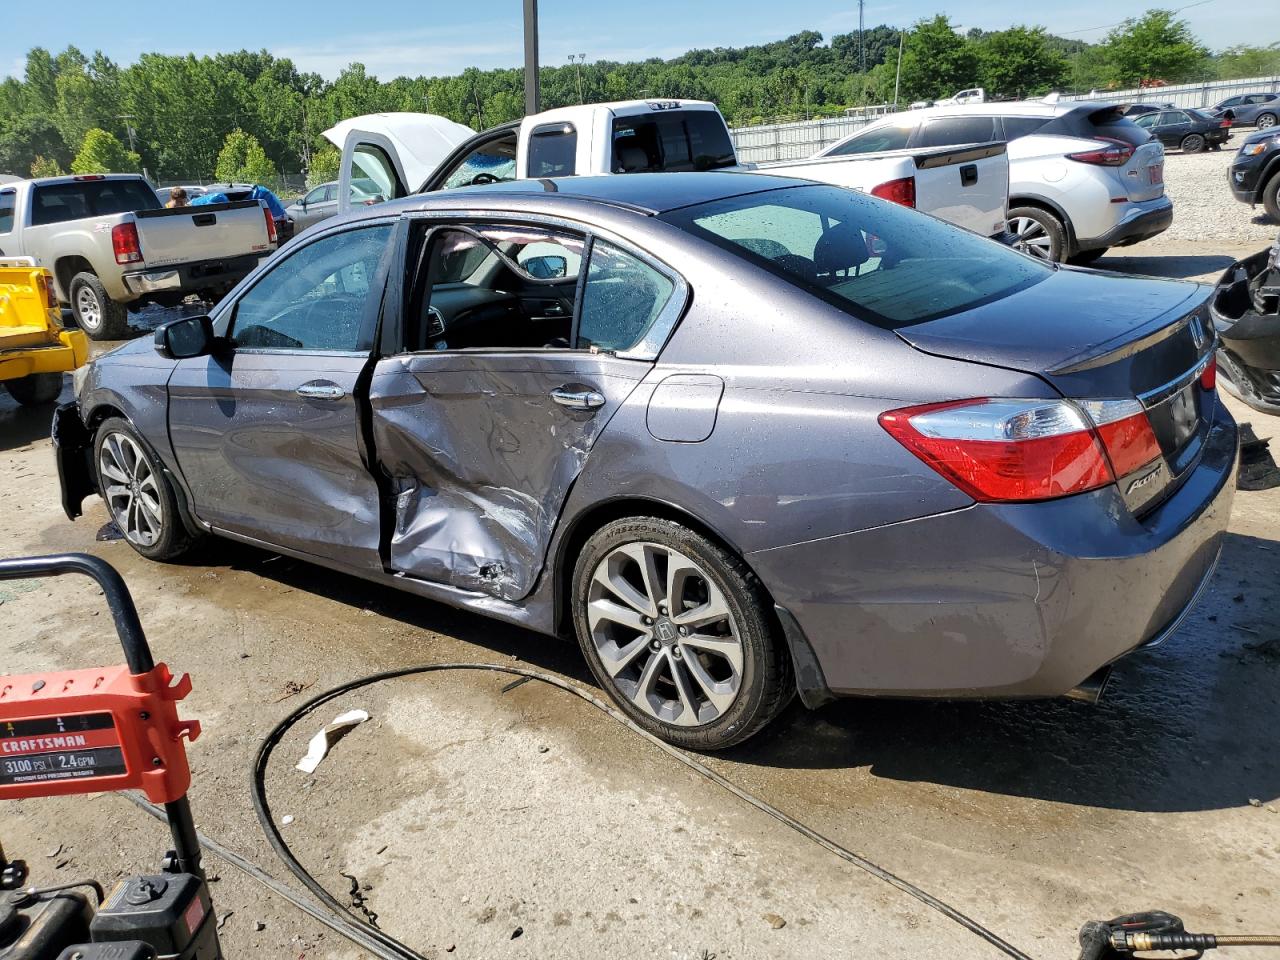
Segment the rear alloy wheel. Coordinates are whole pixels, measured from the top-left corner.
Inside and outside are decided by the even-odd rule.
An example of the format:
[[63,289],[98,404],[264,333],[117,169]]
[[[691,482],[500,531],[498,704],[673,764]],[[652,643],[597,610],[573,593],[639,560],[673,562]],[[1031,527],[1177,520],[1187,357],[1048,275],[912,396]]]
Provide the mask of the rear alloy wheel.
[[4,386],[15,401],[23,406],[37,406],[51,403],[57,399],[62,390],[63,378],[60,373],[42,373],[40,374],[30,374],[24,377],[4,382]]
[[1264,113],[1259,115],[1256,121],[1256,125],[1258,129],[1268,129],[1274,127],[1277,122],[1277,118],[1275,114],[1268,113]]
[[1193,154],[1202,152],[1205,148],[1206,143],[1205,139],[1202,135],[1192,133],[1183,138],[1180,145],[1182,152],[1188,154]]
[[1043,260],[1060,263],[1065,259],[1066,245],[1066,231],[1061,222],[1053,215],[1036,207],[1017,207],[1010,210],[1008,216],[1008,229],[1017,237],[1014,248]]
[[95,441],[95,464],[101,494],[114,523],[129,544],[142,556],[155,560],[171,560],[190,549],[192,541],[179,516],[175,492],[152,454],[128,422],[120,418],[109,418],[98,429]]
[[574,574],[574,621],[581,647],[596,678],[623,711],[642,728],[680,747],[703,750],[724,749],[746,740],[776,716],[793,693],[789,655],[776,640],[767,596],[759,581],[740,559],[681,525],[654,517],[611,522],[591,537],[579,557]]

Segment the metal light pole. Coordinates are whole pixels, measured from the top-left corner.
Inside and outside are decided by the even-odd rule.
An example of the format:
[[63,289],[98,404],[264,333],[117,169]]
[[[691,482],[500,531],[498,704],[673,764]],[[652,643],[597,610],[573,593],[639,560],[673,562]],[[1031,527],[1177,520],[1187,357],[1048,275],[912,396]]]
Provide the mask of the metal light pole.
[[894,104],[895,111],[898,107],[901,72],[902,57],[905,32],[900,30],[900,43],[895,81]]
[[525,78],[525,104],[526,116],[540,112],[539,57],[537,0],[524,0]]

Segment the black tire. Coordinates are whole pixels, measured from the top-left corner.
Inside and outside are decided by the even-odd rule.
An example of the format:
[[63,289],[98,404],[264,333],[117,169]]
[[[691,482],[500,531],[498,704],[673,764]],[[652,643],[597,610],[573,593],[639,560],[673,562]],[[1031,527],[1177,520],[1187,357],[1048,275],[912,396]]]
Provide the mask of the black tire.
[[[179,513],[178,496],[152,448],[124,418],[113,417],[104,420],[95,433],[93,465],[100,491],[110,515],[131,547],[142,556],[155,561],[169,561],[177,559],[191,550],[196,540],[188,533]],[[131,487],[130,503],[146,494],[148,500],[159,504],[158,523],[152,522],[150,513],[139,515],[138,522],[158,531],[151,543],[134,535],[120,499],[108,495],[109,487],[121,485],[105,472],[103,448],[115,440],[117,449],[127,449],[119,439],[126,438],[144,460],[148,476],[154,479],[154,486],[147,486],[146,480],[136,484],[139,474],[125,469],[126,487]],[[129,458],[112,454],[115,461]]]
[[89,338],[96,340],[113,340],[124,339],[130,336],[127,307],[111,300],[96,274],[86,271],[77,274],[72,278],[68,293],[72,311],[78,325]]
[[1095,262],[1107,252],[1109,248],[1105,247],[1081,251],[1069,257],[1068,262],[1073,265],[1083,266],[1091,264]]
[[1267,129],[1275,127],[1277,120],[1277,115],[1269,112],[1260,114],[1255,121],[1257,129]]
[[1185,136],[1181,142],[1180,147],[1183,153],[1190,154],[1194,154],[1202,152],[1205,148],[1206,142],[1204,137],[1199,134],[1192,133]]
[[1270,178],[1263,188],[1262,201],[1267,214],[1273,221],[1280,222],[1280,171],[1276,171]]
[[[638,517],[612,521],[593,534],[582,548],[574,568],[571,599],[575,629],[585,657],[599,684],[630,719],[659,738],[686,749],[705,751],[726,749],[747,740],[777,716],[795,692],[790,657],[778,633],[772,605],[762,584],[740,558],[684,526],[665,519]],[[651,629],[621,627],[607,619],[599,628],[604,648],[621,648],[638,650],[614,679],[606,668],[587,612],[593,591],[608,593],[593,576],[603,563],[607,571],[621,548],[640,549],[641,544],[673,552],[692,562],[697,570],[680,580],[678,604],[686,613],[711,600],[715,590],[728,611],[723,620],[679,629],[683,640],[671,635],[660,641],[659,632],[674,633],[676,614],[661,606]],[[645,675],[644,666],[654,659],[663,662],[653,672],[653,690],[679,695],[678,672],[700,707],[691,726],[669,722],[634,703],[625,689],[628,671]],[[700,652],[695,636],[731,642],[736,637],[742,665],[737,671],[711,653]],[[728,685],[733,699],[722,706],[714,705],[689,664],[696,659],[701,675]],[[666,575],[659,570],[662,597],[666,598]],[[637,563],[629,578],[640,573]]]
[[21,378],[5,381],[4,385],[12,398],[18,403],[24,406],[36,406],[49,404],[55,401],[61,393],[63,382],[62,373],[42,373],[40,374],[31,374]]
[[1212,151],[1218,151],[1222,149],[1223,144],[1220,142],[1215,142],[1208,145]]
[[[1067,247],[1067,231],[1062,222],[1054,215],[1038,207],[1020,206],[1008,210],[1009,229],[1020,238],[1013,247],[1038,258],[1058,263],[1065,262]],[[1035,230],[1033,225],[1038,225],[1039,231]]]

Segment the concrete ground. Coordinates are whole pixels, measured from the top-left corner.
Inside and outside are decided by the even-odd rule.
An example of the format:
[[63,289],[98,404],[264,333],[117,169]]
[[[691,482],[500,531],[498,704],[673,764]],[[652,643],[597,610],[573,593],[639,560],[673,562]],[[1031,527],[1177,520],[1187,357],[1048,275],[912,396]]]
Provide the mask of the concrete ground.
[[[381,926],[429,957],[667,957],[694,960],[764,957],[993,958],[995,949],[921,904],[837,859],[692,773],[577,699],[533,682],[504,693],[505,676],[454,673],[396,680],[325,706],[279,748],[270,778],[272,804],[297,855],[333,893],[345,898],[354,874]],[[1122,661],[1103,704],[842,702],[811,713],[796,703],[765,734],[709,763],[729,779],[971,915],[1038,959],[1072,958],[1081,922],[1157,906],[1180,914],[1197,930],[1270,933],[1280,912],[1280,641],[1274,585],[1280,572],[1280,490],[1237,494],[1221,565],[1208,595],[1180,632],[1162,647]],[[192,747],[192,803],[202,830],[292,883],[260,835],[248,798],[248,773],[261,736],[304,697],[353,677],[421,662],[474,661],[532,666],[588,686],[588,673],[573,647],[294,561],[225,544],[182,566],[149,564],[120,541],[95,540],[107,517],[96,499],[74,525],[61,514],[47,433],[49,412],[17,409],[0,399],[0,470],[5,490],[0,556],[83,549],[115,563],[130,585],[157,655],[196,681],[182,714],[202,721],[205,733]],[[0,837],[8,854],[28,858],[38,885],[150,869],[167,844],[164,829],[117,796],[6,804]],[[0,633],[6,674],[115,662],[119,649],[96,589],[73,579],[0,585]],[[212,857],[208,860],[227,957],[349,958],[366,955]],[[1099,261],[1102,268],[1180,277],[1212,276],[1259,245],[1156,240]],[[359,705],[373,717],[346,737],[312,776],[293,769],[311,732],[340,712]],[[1276,420],[1227,402],[1264,437],[1276,435]]]

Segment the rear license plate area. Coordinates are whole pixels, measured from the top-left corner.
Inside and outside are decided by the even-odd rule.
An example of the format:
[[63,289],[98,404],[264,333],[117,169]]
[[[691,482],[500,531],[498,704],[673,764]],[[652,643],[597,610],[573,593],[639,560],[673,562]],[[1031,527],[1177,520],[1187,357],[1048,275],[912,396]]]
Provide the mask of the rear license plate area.
[[1149,182],[1153,185],[1164,184],[1163,175],[1163,164],[1154,164],[1148,166]]

